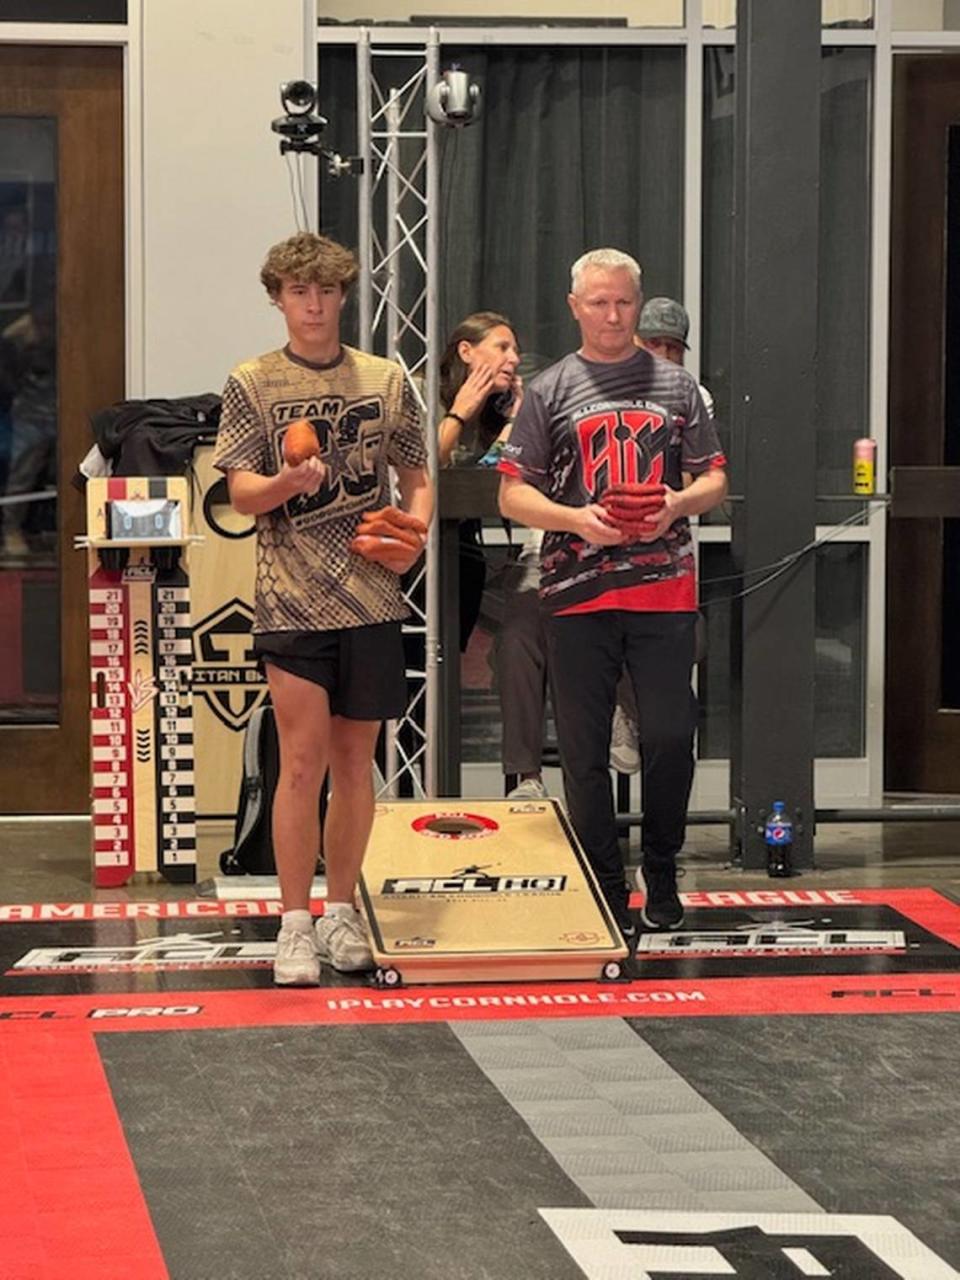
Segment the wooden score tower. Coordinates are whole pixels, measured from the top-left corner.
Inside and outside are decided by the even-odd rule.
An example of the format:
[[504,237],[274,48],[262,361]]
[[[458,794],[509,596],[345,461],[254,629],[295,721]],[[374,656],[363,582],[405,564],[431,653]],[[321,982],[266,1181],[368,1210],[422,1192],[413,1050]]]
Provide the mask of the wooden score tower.
[[184,477],[128,478],[92,478],[87,485],[87,537],[78,542],[88,550],[90,626],[93,845],[94,882],[99,888],[124,884],[136,872],[158,872],[170,882],[196,882],[196,816],[192,692],[192,646],[186,548],[190,545],[188,480]]

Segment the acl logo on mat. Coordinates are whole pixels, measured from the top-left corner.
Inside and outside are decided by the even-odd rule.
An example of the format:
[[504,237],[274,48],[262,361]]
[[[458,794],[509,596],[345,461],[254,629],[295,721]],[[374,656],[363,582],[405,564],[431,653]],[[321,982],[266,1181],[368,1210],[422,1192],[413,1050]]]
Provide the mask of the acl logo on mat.
[[589,1280],[601,1280],[616,1275],[638,1280],[704,1280],[711,1276],[737,1277],[741,1280],[770,1280],[774,1277],[848,1276],[860,1280],[960,1280],[960,1274],[936,1255],[891,1216],[815,1214],[753,1214],[571,1209],[540,1209],[540,1213]]
[[133,945],[69,946],[36,948],[28,952],[12,966],[10,973],[115,971],[120,970],[234,967],[253,967],[272,964],[275,951],[275,941],[230,941],[220,933],[204,935],[182,933],[148,940]]
[[904,931],[825,926],[817,927],[813,921],[797,923],[784,922],[710,930],[702,929],[665,934],[649,933],[641,935],[638,951],[649,956],[727,956],[740,955],[763,956],[871,954],[899,954],[907,951]]

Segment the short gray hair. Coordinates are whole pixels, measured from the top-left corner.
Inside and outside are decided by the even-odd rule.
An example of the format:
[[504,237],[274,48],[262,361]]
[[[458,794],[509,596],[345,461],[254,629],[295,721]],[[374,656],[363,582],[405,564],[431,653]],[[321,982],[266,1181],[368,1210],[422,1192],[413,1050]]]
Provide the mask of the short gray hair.
[[606,270],[626,269],[632,279],[638,294],[642,291],[642,271],[638,262],[630,255],[614,248],[600,248],[585,253],[572,264],[571,271],[571,293],[578,293],[584,271],[591,268]]

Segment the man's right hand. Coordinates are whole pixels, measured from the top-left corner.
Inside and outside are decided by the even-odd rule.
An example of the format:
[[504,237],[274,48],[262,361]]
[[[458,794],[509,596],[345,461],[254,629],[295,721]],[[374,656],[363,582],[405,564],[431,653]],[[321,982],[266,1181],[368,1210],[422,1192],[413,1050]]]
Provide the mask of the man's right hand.
[[611,546],[620,545],[624,540],[624,534],[612,524],[603,506],[599,504],[589,504],[577,510],[575,527],[571,530],[585,541],[594,545]]
[[280,472],[279,477],[287,498],[299,495],[313,496],[326,482],[327,469],[324,463],[314,455],[296,466],[291,466],[285,462]]

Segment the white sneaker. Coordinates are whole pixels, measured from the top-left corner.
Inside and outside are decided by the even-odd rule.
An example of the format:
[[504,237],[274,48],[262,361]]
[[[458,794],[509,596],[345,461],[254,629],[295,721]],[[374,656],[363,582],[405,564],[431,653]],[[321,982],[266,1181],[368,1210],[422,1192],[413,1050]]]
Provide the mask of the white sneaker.
[[355,972],[369,970],[375,966],[362,919],[356,909],[331,916],[323,916],[316,922],[315,931],[318,955],[320,959],[328,963],[339,972]]
[[610,759],[611,767],[623,774],[634,774],[639,772],[642,763],[638,747],[638,727],[626,714],[618,704],[614,713],[611,732]]
[[534,778],[529,778],[522,781],[508,793],[506,798],[512,800],[535,800],[547,798],[547,792],[541,780]]
[[314,933],[286,927],[281,929],[277,937],[273,976],[276,985],[315,986],[319,984],[320,967]]

